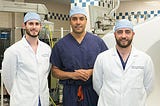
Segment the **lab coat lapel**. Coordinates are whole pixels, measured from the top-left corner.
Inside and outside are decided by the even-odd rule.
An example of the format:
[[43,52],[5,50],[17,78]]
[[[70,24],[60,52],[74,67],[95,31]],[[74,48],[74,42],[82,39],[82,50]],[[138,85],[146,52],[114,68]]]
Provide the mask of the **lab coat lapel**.
[[117,51],[115,47],[114,47],[112,51],[112,54],[113,58],[115,61],[118,67],[120,67],[123,71],[123,68],[119,57]]
[[132,45],[132,49],[129,57],[125,68],[126,72],[131,66],[131,65],[135,63],[135,60],[138,55],[136,52],[136,50]]

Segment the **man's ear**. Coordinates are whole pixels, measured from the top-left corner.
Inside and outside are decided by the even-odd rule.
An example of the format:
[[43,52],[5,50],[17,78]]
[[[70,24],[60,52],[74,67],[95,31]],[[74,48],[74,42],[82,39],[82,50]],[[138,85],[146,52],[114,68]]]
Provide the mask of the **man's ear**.
[[135,32],[133,32],[133,35],[135,35]]
[[22,29],[25,29],[25,23],[22,24]]
[[40,25],[40,30],[42,30],[42,22]]

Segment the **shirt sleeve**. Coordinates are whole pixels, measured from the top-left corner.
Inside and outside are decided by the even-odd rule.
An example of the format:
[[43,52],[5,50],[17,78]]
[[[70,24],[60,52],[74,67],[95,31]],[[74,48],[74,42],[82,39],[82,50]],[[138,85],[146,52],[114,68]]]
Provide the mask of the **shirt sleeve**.
[[93,70],[93,87],[97,94],[98,94],[99,96],[100,92],[103,82],[103,73],[102,64],[103,66],[101,59],[102,59],[100,55],[99,54],[95,62]]
[[144,84],[147,94],[148,95],[149,95],[153,88],[154,84],[154,66],[152,61],[150,57],[149,58],[146,65],[144,79]]
[[4,54],[4,58],[2,62],[2,74],[3,82],[5,86],[5,87],[7,90],[9,94],[10,94],[13,84],[15,78],[16,72],[17,68],[16,70],[17,65],[16,56],[14,52],[15,51],[10,50],[12,49],[7,49]]

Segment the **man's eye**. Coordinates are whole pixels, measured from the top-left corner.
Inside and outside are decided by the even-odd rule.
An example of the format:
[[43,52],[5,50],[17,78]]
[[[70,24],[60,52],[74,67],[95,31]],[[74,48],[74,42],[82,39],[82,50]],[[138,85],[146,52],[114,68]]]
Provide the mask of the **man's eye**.
[[33,23],[29,23],[29,25],[33,25]]
[[81,17],[79,18],[81,21],[85,20],[85,17]]
[[124,32],[122,30],[118,30],[117,32],[118,34],[122,34]]
[[125,30],[126,35],[127,34],[130,34],[132,32],[129,30]]
[[85,20],[85,17],[78,17],[80,18],[76,17],[72,17],[71,19],[74,21],[78,20],[82,21]]
[[40,25],[41,24],[37,22],[36,25]]
[[74,21],[78,19],[75,17],[70,18]]
[[[124,30],[125,34],[130,34],[132,32],[129,30]],[[122,34],[123,32],[123,30],[119,30],[118,29],[117,34]]]

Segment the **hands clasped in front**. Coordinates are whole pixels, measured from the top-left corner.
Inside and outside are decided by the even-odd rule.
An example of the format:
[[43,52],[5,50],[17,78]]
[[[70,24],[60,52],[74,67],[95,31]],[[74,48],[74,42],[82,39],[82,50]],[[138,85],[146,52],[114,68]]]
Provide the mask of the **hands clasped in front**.
[[78,80],[87,81],[90,77],[92,74],[92,70],[90,68],[89,70],[83,69],[78,69],[80,70],[75,70],[73,74],[73,78],[71,79]]

